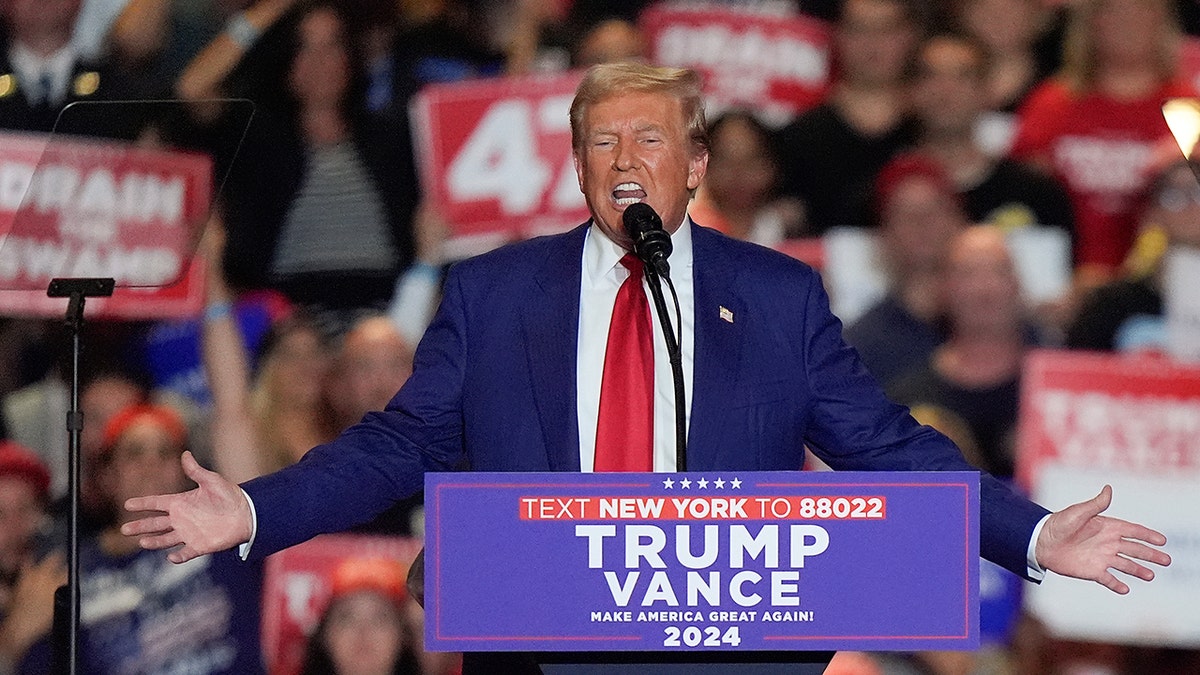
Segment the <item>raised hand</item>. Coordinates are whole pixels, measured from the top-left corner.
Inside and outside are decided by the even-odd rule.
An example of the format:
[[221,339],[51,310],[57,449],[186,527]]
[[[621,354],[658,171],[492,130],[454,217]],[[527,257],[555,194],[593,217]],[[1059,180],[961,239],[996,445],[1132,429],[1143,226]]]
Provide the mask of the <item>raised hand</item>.
[[61,552],[54,552],[38,563],[23,566],[17,579],[8,613],[0,624],[0,663],[20,661],[28,648],[42,636],[49,633],[52,625],[55,590],[67,582],[67,572],[64,556]]
[[1051,515],[1042,529],[1035,547],[1035,558],[1043,568],[1065,576],[1093,580],[1119,594],[1127,594],[1131,589],[1109,570],[1116,570],[1150,582],[1155,576],[1153,570],[1136,561],[1140,560],[1167,567],[1172,560],[1168,554],[1151,546],[1164,546],[1167,538],[1159,532],[1138,524],[1101,515],[1111,504],[1113,490],[1107,484],[1095,498],[1068,507]]
[[174,548],[167,556],[171,562],[182,563],[202,555],[224,550],[248,541],[251,535],[252,519],[246,498],[236,484],[200,466],[190,452],[185,452],[181,460],[185,474],[197,484],[197,488],[183,493],[132,498],[126,501],[125,510],[132,512],[152,512],[121,526],[121,532],[128,536],[137,536],[140,547],[153,550]]

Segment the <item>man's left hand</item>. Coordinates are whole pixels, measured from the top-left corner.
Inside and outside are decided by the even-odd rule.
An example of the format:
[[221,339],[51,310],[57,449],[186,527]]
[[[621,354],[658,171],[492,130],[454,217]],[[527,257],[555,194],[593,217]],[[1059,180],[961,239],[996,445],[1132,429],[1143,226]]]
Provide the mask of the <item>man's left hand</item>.
[[1043,568],[1065,576],[1096,581],[1118,594],[1128,594],[1130,587],[1110,571],[1115,570],[1150,582],[1155,577],[1154,571],[1138,562],[1143,561],[1163,566],[1169,565],[1171,561],[1169,554],[1155,548],[1166,544],[1166,537],[1161,533],[1141,525],[1101,515],[1111,505],[1112,489],[1107,484],[1095,498],[1068,507],[1051,515],[1044,525],[1036,543],[1035,557]]

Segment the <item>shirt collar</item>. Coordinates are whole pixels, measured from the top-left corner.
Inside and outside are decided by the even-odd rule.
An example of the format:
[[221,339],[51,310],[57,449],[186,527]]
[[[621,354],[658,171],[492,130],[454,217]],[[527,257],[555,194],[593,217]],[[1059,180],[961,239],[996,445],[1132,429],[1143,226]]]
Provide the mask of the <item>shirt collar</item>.
[[[597,226],[593,220],[585,238],[583,261],[583,279],[585,284],[596,285],[610,277],[627,251],[615,243]],[[671,236],[672,250],[669,260],[672,272],[671,278],[676,279],[676,270],[691,270],[693,258],[692,241],[692,222],[689,216],[685,215],[683,222]],[[620,281],[626,277],[623,273],[615,278]]]
[[32,90],[40,97],[42,96],[40,79],[45,73],[52,76],[52,100],[58,101],[64,99],[66,87],[76,60],[72,47],[68,44],[49,56],[41,57],[34,53],[21,43],[14,43],[10,49],[9,55],[11,63],[25,87]]

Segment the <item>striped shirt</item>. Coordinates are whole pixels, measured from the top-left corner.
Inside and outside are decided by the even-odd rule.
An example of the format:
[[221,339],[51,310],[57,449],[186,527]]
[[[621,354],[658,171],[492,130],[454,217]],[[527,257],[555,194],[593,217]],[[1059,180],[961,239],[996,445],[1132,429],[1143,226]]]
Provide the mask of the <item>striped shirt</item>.
[[309,273],[348,271],[393,272],[397,267],[398,252],[392,238],[383,201],[351,142],[307,150],[308,170],[289,208],[275,253],[271,271],[276,278]]

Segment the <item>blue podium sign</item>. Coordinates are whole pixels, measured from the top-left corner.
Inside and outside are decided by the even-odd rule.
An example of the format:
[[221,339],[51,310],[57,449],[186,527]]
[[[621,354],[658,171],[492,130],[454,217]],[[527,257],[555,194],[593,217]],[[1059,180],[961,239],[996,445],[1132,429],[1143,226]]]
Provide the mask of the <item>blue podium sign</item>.
[[978,473],[733,472],[664,474],[484,473],[427,474],[426,483],[426,648],[435,651],[940,650],[978,648]]

